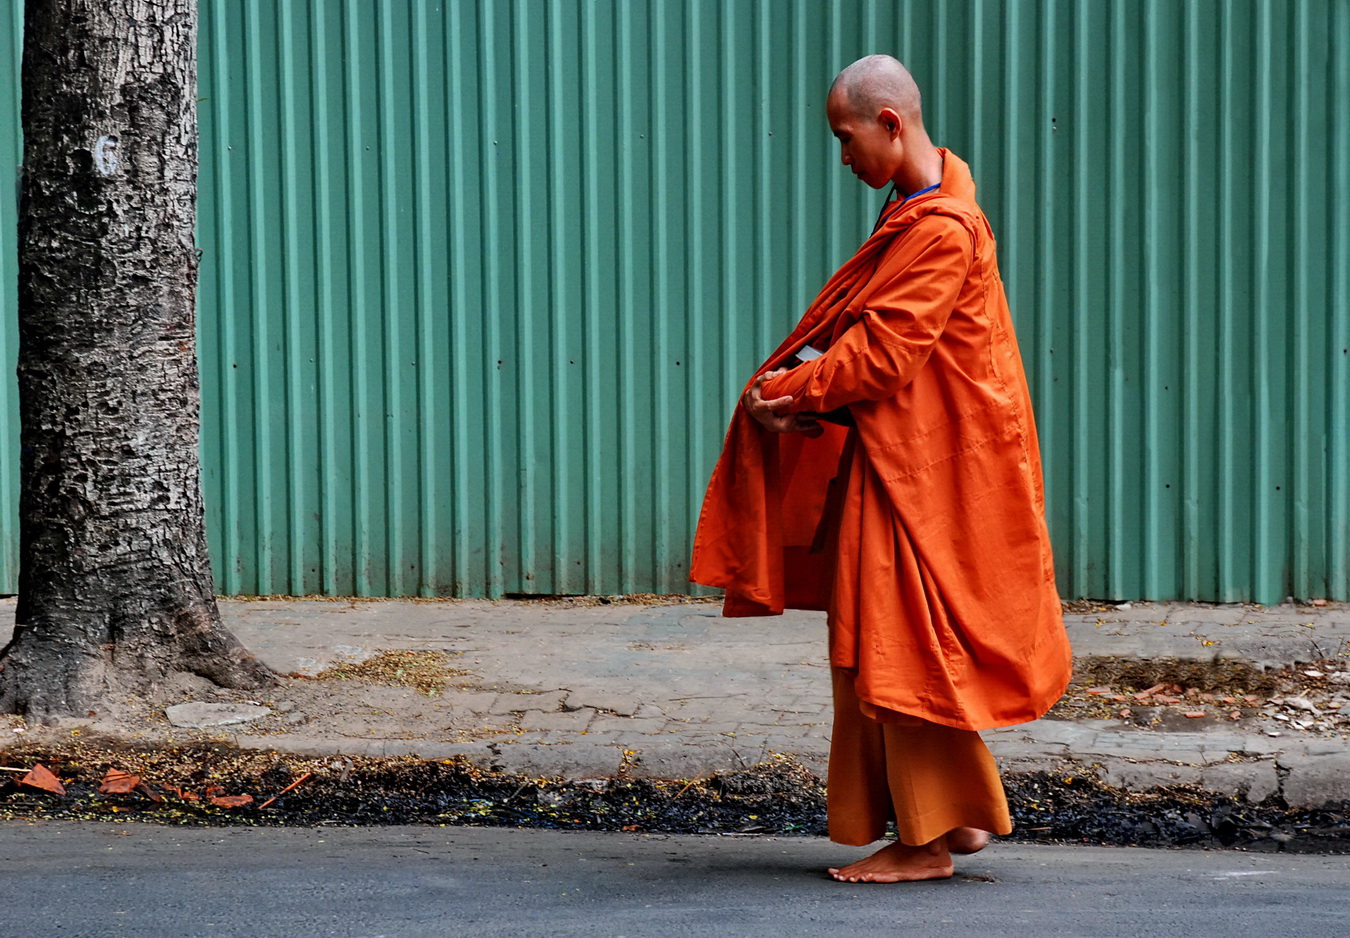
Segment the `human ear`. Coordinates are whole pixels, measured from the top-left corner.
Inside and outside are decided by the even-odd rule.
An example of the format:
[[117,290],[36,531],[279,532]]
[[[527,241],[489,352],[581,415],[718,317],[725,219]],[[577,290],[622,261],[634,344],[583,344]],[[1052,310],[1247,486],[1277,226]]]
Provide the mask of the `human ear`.
[[887,107],[882,109],[878,115],[878,120],[886,132],[894,138],[900,135],[903,129],[903,121],[898,112],[891,108]]

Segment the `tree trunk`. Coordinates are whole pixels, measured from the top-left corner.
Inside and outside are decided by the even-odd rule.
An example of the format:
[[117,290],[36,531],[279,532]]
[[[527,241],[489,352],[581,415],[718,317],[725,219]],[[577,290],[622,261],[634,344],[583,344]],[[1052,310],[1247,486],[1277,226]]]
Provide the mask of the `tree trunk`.
[[27,0],[22,84],[25,143],[19,238],[19,393],[21,424],[20,589],[14,639],[0,654],[0,711],[40,717],[96,711],[108,695],[146,692],[175,670],[191,671],[228,687],[258,687],[273,677],[220,623],[205,539],[198,450],[200,398],[195,350],[196,0]]

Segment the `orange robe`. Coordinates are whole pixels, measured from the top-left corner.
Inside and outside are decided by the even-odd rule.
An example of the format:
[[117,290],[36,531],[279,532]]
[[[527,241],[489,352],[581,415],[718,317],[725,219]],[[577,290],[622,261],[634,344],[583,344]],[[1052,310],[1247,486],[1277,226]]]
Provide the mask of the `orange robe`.
[[[900,205],[825,286],[795,329],[757,373],[791,364],[804,344],[825,352],[762,386],[765,399],[792,395],[791,411],[829,412],[845,406],[857,429],[829,425],[821,438],[769,432],[738,406],[708,488],[695,539],[691,580],[726,589],[726,616],[781,614],[784,608],[830,609],[832,666],[856,671],[855,689],[864,709],[891,710],[958,729],[977,730],[1029,721],[1042,715],[1062,694],[1072,670],[1045,521],[1040,460],[1029,395],[987,221],[975,202],[975,185],[964,162],[943,149],[944,166],[940,188]],[[817,549],[828,480],[839,474],[847,487],[826,524],[834,529],[831,552]],[[858,434],[850,466],[839,466],[847,433]]]

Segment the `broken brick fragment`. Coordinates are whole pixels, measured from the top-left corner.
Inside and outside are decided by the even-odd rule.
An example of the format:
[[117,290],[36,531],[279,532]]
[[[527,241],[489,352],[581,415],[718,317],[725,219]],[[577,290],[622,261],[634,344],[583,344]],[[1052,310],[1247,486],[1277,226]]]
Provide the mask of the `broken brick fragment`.
[[53,773],[39,762],[19,781],[20,785],[38,789],[59,795],[66,795],[66,788]]
[[97,791],[104,794],[128,794],[135,790],[142,782],[139,777],[118,769],[110,769],[105,775]]

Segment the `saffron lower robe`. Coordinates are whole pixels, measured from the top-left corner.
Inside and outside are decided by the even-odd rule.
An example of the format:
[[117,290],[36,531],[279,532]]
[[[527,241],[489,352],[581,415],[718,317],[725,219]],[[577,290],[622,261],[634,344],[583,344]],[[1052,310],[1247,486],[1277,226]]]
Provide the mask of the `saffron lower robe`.
[[[846,414],[854,429],[830,426],[822,437],[770,433],[738,407],[708,489],[695,540],[691,579],[725,589],[727,616],[778,614],[786,607],[829,610],[831,665],[849,672],[859,712],[892,713],[967,733],[1037,719],[1059,698],[1068,682],[1070,664],[1045,521],[1040,463],[1029,395],[998,268],[992,231],[977,204],[968,166],[944,149],[940,188],[899,205],[828,283],[793,332],[757,373],[793,364],[803,344],[824,353],[763,384],[764,398],[793,397],[789,411]],[[920,746],[902,757],[930,765],[934,754]],[[836,532],[830,549],[820,551],[822,521]],[[827,499],[827,481],[848,487],[844,498]],[[834,746],[861,747],[864,742],[836,738]],[[840,759],[840,765],[868,766],[868,760]],[[833,775],[831,785],[858,787]],[[846,434],[857,436],[845,454]]]

